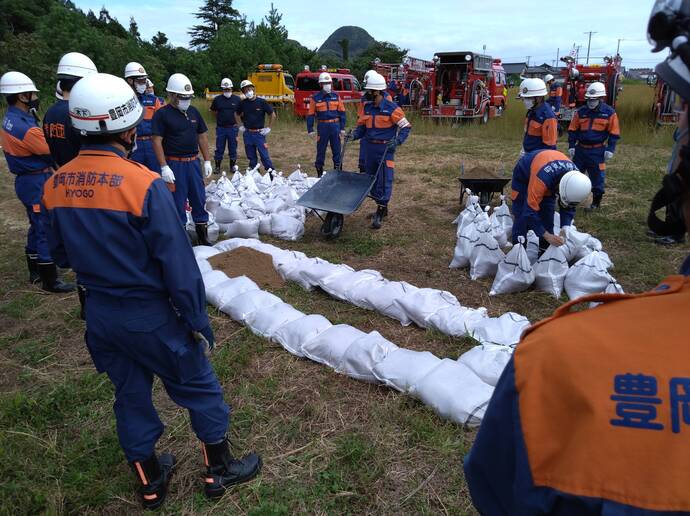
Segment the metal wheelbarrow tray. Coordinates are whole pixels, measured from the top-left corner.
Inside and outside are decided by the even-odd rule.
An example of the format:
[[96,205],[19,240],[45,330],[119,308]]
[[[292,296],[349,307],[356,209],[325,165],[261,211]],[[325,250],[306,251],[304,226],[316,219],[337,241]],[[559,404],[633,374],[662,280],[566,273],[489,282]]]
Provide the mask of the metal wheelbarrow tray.
[[462,204],[466,189],[471,190],[473,194],[480,196],[480,206],[484,207],[490,203],[494,193],[502,193],[504,188],[511,180],[511,178],[466,178],[460,177],[459,180],[461,185],[460,202]]

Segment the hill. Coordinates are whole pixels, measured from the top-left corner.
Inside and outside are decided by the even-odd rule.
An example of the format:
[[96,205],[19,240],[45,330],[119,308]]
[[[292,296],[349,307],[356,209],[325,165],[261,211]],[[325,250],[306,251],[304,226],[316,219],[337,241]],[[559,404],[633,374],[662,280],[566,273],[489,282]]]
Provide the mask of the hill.
[[318,53],[322,55],[333,55],[337,57],[342,57],[342,50],[338,42],[344,39],[349,40],[349,57],[354,58],[362,54],[369,48],[376,43],[376,40],[365,30],[360,27],[354,26],[344,26],[339,28],[330,35],[318,50]]

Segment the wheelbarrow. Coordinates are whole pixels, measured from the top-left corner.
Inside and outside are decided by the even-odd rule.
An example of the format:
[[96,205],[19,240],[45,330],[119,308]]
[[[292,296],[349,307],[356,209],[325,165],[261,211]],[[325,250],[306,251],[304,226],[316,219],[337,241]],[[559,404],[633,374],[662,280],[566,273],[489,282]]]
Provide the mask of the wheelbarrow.
[[[325,173],[321,179],[297,200],[297,204],[310,210],[318,216],[322,221],[321,233],[328,239],[337,239],[341,234],[344,224],[344,216],[349,215],[356,211],[370,192],[385,160],[387,152],[383,155],[376,174],[369,174],[342,170],[346,148],[349,141],[350,132],[343,146],[339,168]],[[320,212],[326,212],[324,217]]]
[[[484,208],[492,202],[494,194],[502,194],[505,187],[510,181],[510,178],[467,178],[463,177],[464,173],[464,164],[461,164],[461,170],[459,179],[460,185],[460,203],[462,206],[466,189],[479,196],[480,207]],[[502,173],[505,174],[505,169]]]

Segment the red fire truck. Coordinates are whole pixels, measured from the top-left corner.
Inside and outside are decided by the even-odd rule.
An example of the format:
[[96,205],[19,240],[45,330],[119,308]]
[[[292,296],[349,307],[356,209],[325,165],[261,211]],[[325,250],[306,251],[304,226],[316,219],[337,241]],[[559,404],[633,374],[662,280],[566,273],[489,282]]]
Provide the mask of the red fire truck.
[[652,106],[652,113],[656,127],[664,125],[673,125],[677,124],[682,107],[679,104],[683,101],[657,74],[651,74],[647,80],[647,84],[655,88],[654,99]]
[[383,76],[389,85],[395,85],[395,88],[389,88],[388,91],[399,104],[409,110],[421,109],[428,106],[428,92],[431,82],[431,76],[433,69],[433,62],[406,56],[401,64],[382,63],[378,58],[372,63],[372,68]]
[[295,114],[300,117],[307,117],[309,100],[313,94],[321,90],[318,80],[320,73],[327,72],[331,75],[333,82],[332,91],[338,94],[345,104],[352,103],[359,103],[362,95],[361,86],[355,76],[351,74],[349,69],[327,69],[324,65],[319,71],[311,71],[308,66],[305,66],[303,71],[297,74],[295,84],[294,96],[295,94],[294,110]]
[[437,119],[477,119],[486,124],[489,119],[501,116],[507,102],[506,75],[500,60],[487,55],[467,51],[465,52],[452,52],[436,53],[433,59],[433,68],[431,74],[431,82],[428,95],[428,107],[422,109],[422,116]]
[[567,126],[574,115],[574,111],[586,103],[585,95],[588,85],[594,82],[602,82],[606,87],[607,96],[606,103],[615,108],[616,100],[621,89],[622,71],[621,67],[622,59],[620,55],[613,57],[605,57],[603,65],[589,65],[577,64],[575,58],[569,55],[560,59],[567,65],[560,71],[563,84],[562,104],[559,118],[562,126]]

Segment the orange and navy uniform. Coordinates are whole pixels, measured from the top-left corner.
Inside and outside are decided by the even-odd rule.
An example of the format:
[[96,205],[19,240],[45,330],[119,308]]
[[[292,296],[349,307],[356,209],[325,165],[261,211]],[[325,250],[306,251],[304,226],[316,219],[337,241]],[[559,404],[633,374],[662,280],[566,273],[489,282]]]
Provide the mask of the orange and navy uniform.
[[[555,196],[561,179],[567,172],[578,169],[574,163],[563,153],[553,150],[542,150],[529,153],[520,158],[513,171],[512,180],[512,208],[514,217],[513,234],[513,242],[517,243],[519,236],[525,236],[530,229],[534,231],[538,237],[542,238],[545,232],[553,233],[553,225],[556,200]],[[566,226],[571,224],[575,214],[575,209],[560,207],[561,225]]]
[[[472,449],[464,461],[465,476],[474,505],[481,514],[492,515],[664,516],[690,513],[690,445],[690,346],[690,327],[687,323],[687,308],[690,304],[690,277],[670,276],[652,291],[640,295],[598,294],[581,298],[559,308],[552,317],[527,329],[498,382]],[[604,303],[593,309],[570,312],[571,306],[595,301]]]
[[[358,163],[360,172],[365,173],[365,146],[362,141],[359,148],[359,158]],[[370,101],[366,99],[364,95],[363,95],[358,103],[357,108],[358,119],[362,117],[364,113],[364,106],[370,102]],[[386,91],[382,91],[383,95],[386,100],[391,100],[390,94]]]
[[70,266],[76,273],[79,284],[86,288],[86,343],[98,372],[106,372],[115,386],[116,400],[114,406],[120,443],[129,461],[141,461],[151,456],[164,428],[150,400],[153,374],[160,377],[172,399],[189,410],[193,427],[198,437],[206,443],[222,440],[228,427],[228,408],[223,401],[222,391],[201,346],[192,338],[192,332],[206,329],[209,325],[203,280],[185,231],[179,221],[173,199],[161,177],[140,164],[126,159],[118,149],[105,145],[83,145],[77,157],[61,168],[44,184],[43,200],[50,222],[49,238],[55,261],[61,266]]
[[557,120],[553,110],[550,105],[544,102],[540,102],[537,106],[528,111],[525,123],[525,133],[523,141],[523,148],[526,153],[541,149],[550,149],[555,150],[557,147],[557,141],[558,133]]
[[46,113],[43,120],[43,132],[49,147],[51,155],[55,163],[58,167],[63,165],[76,157],[79,151],[81,144],[81,140],[79,134],[73,129],[69,113],[68,101],[64,100],[59,100],[51,106]]
[[140,103],[144,109],[144,115],[141,121],[137,127],[137,148],[131,153],[131,159],[146,166],[152,171],[160,173],[160,165],[153,149],[152,139],[153,129],[153,118],[156,112],[166,105],[160,98],[152,94],[146,94],[137,95]]
[[560,111],[561,103],[562,99],[563,91],[561,84],[554,81],[550,86],[549,91],[549,97],[547,101],[552,107],[555,113],[558,114]]
[[318,123],[328,123],[337,124],[338,130],[344,130],[346,125],[346,113],[344,104],[336,92],[327,93],[320,91],[311,96],[309,104],[308,113],[306,118],[307,130],[310,134],[314,129],[314,120]]

